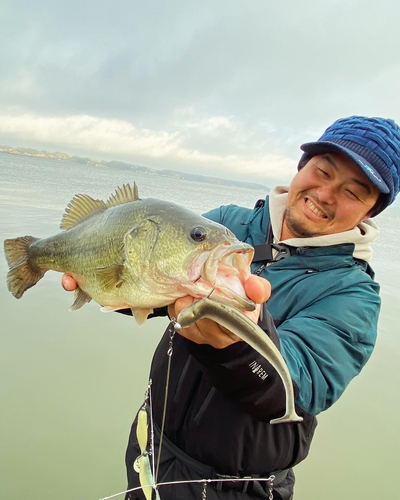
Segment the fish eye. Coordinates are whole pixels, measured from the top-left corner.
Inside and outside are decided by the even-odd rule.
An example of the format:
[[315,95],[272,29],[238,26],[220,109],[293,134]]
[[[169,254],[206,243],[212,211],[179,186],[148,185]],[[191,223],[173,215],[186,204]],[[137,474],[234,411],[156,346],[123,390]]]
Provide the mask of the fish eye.
[[193,240],[197,242],[201,242],[202,241],[206,238],[207,234],[206,230],[205,228],[201,226],[197,226],[191,230],[190,235]]

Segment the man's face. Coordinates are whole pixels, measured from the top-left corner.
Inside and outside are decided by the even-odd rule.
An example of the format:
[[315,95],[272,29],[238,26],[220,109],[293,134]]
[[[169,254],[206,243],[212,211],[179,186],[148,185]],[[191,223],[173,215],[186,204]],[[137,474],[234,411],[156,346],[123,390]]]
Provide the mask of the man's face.
[[312,157],[309,161],[297,174],[294,178],[289,189],[287,204],[282,230],[281,240],[293,237],[308,237],[331,234],[349,230],[353,228],[362,221],[368,218],[368,214],[375,204],[380,193],[378,189],[373,185],[352,160],[343,155],[335,153],[328,153]]

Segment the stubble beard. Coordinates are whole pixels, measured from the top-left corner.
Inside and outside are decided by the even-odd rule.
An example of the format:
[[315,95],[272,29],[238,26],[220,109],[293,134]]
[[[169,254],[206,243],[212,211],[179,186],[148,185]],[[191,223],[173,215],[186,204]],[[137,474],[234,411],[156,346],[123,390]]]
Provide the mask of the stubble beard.
[[289,231],[295,238],[307,238],[317,236],[320,234],[318,231],[313,230],[307,226],[305,222],[296,217],[293,210],[289,207],[287,207],[284,213],[284,220]]

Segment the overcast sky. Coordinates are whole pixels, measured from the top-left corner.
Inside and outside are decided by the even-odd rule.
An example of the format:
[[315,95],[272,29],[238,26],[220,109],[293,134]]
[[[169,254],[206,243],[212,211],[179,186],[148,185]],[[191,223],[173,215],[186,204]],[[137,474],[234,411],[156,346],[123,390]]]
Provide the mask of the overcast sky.
[[158,168],[169,168],[224,177],[254,180],[270,186],[278,182],[288,182],[295,172],[301,143],[317,139],[336,118],[354,114],[389,117],[400,123],[400,2],[396,0],[200,0],[115,0],[111,1],[7,0],[0,5],[0,144],[31,147],[87,156],[98,159],[116,159]]

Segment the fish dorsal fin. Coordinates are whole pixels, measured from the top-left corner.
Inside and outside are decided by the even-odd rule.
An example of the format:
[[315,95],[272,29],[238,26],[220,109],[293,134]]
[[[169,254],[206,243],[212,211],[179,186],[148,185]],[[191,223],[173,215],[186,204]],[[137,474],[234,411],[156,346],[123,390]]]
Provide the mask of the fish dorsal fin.
[[133,188],[128,184],[122,186],[117,188],[115,193],[110,196],[106,203],[107,207],[117,206],[128,202],[135,201],[139,199],[138,192],[138,188],[135,182]]
[[71,200],[66,209],[61,222],[60,228],[64,230],[68,230],[87,219],[96,214],[105,211],[107,208],[106,204],[100,200],[95,200],[89,196],[84,194],[78,194]]
[[68,205],[63,216],[61,223],[60,228],[64,230],[68,230],[92,216],[102,212],[111,207],[138,200],[139,199],[137,186],[135,182],[133,188],[128,184],[122,186],[117,188],[115,194],[112,194],[105,203],[101,200],[96,200],[85,194],[79,194],[74,197]]

